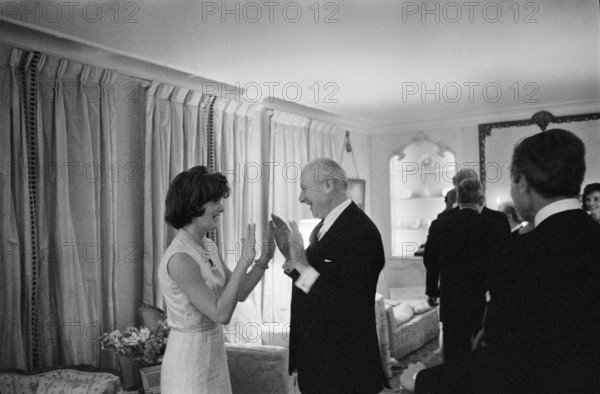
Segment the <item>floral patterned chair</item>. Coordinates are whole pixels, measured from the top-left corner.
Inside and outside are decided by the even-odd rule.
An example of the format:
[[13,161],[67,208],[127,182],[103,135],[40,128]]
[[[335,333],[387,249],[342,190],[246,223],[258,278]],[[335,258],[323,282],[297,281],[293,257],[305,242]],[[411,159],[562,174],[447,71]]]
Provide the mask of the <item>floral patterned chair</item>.
[[83,365],[54,367],[30,372],[15,369],[9,370],[0,370],[0,393],[71,393],[75,394],[81,393],[118,394],[123,392],[121,374],[115,370],[104,368],[96,368],[90,365]]

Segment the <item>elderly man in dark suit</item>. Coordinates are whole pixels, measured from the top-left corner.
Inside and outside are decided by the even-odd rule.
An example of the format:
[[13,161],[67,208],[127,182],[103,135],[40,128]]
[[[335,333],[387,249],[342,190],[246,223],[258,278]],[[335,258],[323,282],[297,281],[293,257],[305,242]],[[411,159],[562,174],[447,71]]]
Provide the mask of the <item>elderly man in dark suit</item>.
[[443,365],[415,372],[414,367],[410,373],[416,376],[415,393],[597,393],[600,386],[600,329],[600,309],[597,304],[600,279],[600,227],[580,207],[578,197],[585,170],[585,149],[581,140],[569,131],[553,129],[525,138],[514,149],[511,167],[511,195],[518,212],[524,220],[535,223],[532,231],[519,237],[506,249],[496,274],[498,279],[492,289],[485,329],[488,345],[476,350],[460,365],[451,366]]
[[312,161],[302,170],[299,201],[308,205],[313,216],[322,220],[313,231],[308,249],[304,250],[302,239],[296,224],[291,222],[289,228],[284,221],[273,214],[272,228],[278,245],[286,259],[283,269],[294,281],[291,306],[290,351],[289,372],[297,371],[300,390],[304,394],[324,394],[379,393],[386,382],[380,359],[374,309],[377,280],[385,259],[381,236],[376,226],[362,210],[348,198],[346,191],[347,179],[345,172],[335,161],[321,158]]
[[[436,268],[439,274],[440,318],[443,324],[444,346],[444,363],[456,363],[469,356],[472,340],[481,328],[486,301],[487,286],[491,259],[498,254],[500,248],[509,234],[508,228],[498,221],[479,213],[484,197],[483,185],[476,179],[465,179],[457,186],[458,213],[435,220],[430,229],[426,251],[439,264]],[[428,275],[433,267],[428,265]]]

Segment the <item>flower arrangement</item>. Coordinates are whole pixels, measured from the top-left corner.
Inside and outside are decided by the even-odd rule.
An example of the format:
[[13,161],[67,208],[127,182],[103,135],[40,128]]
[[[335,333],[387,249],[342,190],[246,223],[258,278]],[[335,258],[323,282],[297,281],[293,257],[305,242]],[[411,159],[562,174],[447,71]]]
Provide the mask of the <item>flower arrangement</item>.
[[103,334],[100,339],[101,343],[101,349],[111,351],[116,354],[124,356],[134,361],[143,361],[152,365],[160,363],[164,354],[169,333],[169,328],[166,321],[162,320],[153,331],[144,326],[136,327],[131,324],[126,326],[123,333],[118,330]]

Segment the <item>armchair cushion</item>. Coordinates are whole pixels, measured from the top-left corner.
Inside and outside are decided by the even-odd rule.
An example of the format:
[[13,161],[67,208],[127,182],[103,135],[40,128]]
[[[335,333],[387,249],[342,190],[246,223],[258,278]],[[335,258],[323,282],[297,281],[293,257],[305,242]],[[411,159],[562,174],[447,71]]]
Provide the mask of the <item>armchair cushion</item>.
[[425,287],[406,287],[402,288],[389,288],[390,298],[395,302],[402,303],[400,302],[408,303],[413,309],[415,315],[421,314],[435,308],[428,304],[427,300],[427,296],[425,294]]
[[411,302],[409,302],[409,303],[413,309],[415,315],[421,314],[430,310],[434,309],[436,307],[431,306],[427,301],[428,300],[415,300]]
[[409,321],[413,316],[415,312],[409,303],[404,302],[390,308],[389,310],[392,312],[390,318],[394,325],[394,329],[396,329],[403,324]]

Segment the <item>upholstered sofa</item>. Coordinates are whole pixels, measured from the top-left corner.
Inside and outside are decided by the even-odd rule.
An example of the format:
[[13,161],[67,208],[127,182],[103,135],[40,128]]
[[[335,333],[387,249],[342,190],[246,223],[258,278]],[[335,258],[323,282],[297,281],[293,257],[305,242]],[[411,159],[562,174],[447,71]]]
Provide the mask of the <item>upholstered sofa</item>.
[[121,375],[116,370],[95,368],[89,365],[56,367],[30,372],[15,369],[7,370],[0,370],[0,393],[14,393],[25,394],[52,393],[75,394],[82,393],[115,394],[123,392]]
[[403,288],[389,288],[390,298],[384,301],[385,308],[387,319],[390,352],[392,358],[399,359],[423,346],[427,342],[438,337],[440,332],[438,310],[428,305],[424,287],[407,287]]

